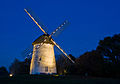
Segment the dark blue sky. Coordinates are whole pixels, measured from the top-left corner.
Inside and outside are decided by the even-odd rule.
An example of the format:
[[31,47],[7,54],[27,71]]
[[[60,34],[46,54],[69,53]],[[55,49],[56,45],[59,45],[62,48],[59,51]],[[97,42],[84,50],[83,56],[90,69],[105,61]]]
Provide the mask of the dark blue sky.
[[33,41],[39,36],[43,34],[43,33],[28,16],[24,11],[24,8],[28,7],[32,9],[41,20],[47,27],[50,33],[66,19],[68,19],[69,20],[71,24],[56,38],[54,38],[57,43],[69,54],[70,53],[77,57],[86,52],[86,51],[90,51],[96,48],[98,44],[99,40],[101,40],[105,38],[103,37],[110,36],[120,33],[120,1],[118,0],[3,0],[1,1],[0,2],[0,55],[1,57],[0,62],[0,66],[4,66],[8,67],[15,58],[21,59],[22,61],[21,53],[22,51],[32,44]]

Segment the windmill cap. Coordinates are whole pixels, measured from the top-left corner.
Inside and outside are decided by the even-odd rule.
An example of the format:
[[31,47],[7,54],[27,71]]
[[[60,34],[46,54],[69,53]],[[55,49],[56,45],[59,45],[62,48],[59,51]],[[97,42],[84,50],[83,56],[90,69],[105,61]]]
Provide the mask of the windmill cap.
[[48,37],[50,36],[48,35],[44,34],[40,36],[31,44],[33,45],[41,43],[46,43],[55,45],[50,41],[52,39]]

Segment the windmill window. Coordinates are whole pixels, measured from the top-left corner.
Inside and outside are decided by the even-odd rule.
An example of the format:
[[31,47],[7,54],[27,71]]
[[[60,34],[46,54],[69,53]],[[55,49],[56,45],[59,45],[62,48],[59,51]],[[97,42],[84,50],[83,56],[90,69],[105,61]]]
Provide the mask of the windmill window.
[[46,40],[45,38],[44,43]]
[[35,49],[37,49],[41,46],[39,45],[37,45],[36,44]]
[[39,61],[41,61],[41,58],[39,58]]
[[49,70],[51,73],[51,68]]
[[48,67],[45,67],[45,72],[48,72]]

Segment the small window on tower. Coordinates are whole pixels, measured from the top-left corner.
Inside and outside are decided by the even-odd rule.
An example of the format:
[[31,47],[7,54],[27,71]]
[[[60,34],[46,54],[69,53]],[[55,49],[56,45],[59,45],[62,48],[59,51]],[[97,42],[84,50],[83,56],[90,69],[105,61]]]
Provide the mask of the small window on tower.
[[39,61],[41,61],[41,58],[39,58]]
[[36,44],[35,49],[37,49],[41,46],[39,45],[37,45]]
[[48,72],[48,67],[45,67],[45,72]]

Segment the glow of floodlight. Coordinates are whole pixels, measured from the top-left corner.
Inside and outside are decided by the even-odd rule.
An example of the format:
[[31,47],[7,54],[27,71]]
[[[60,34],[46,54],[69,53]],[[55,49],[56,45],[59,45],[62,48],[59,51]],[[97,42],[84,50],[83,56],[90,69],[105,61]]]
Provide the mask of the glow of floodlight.
[[12,75],[14,74],[9,74],[10,77],[14,76]]

